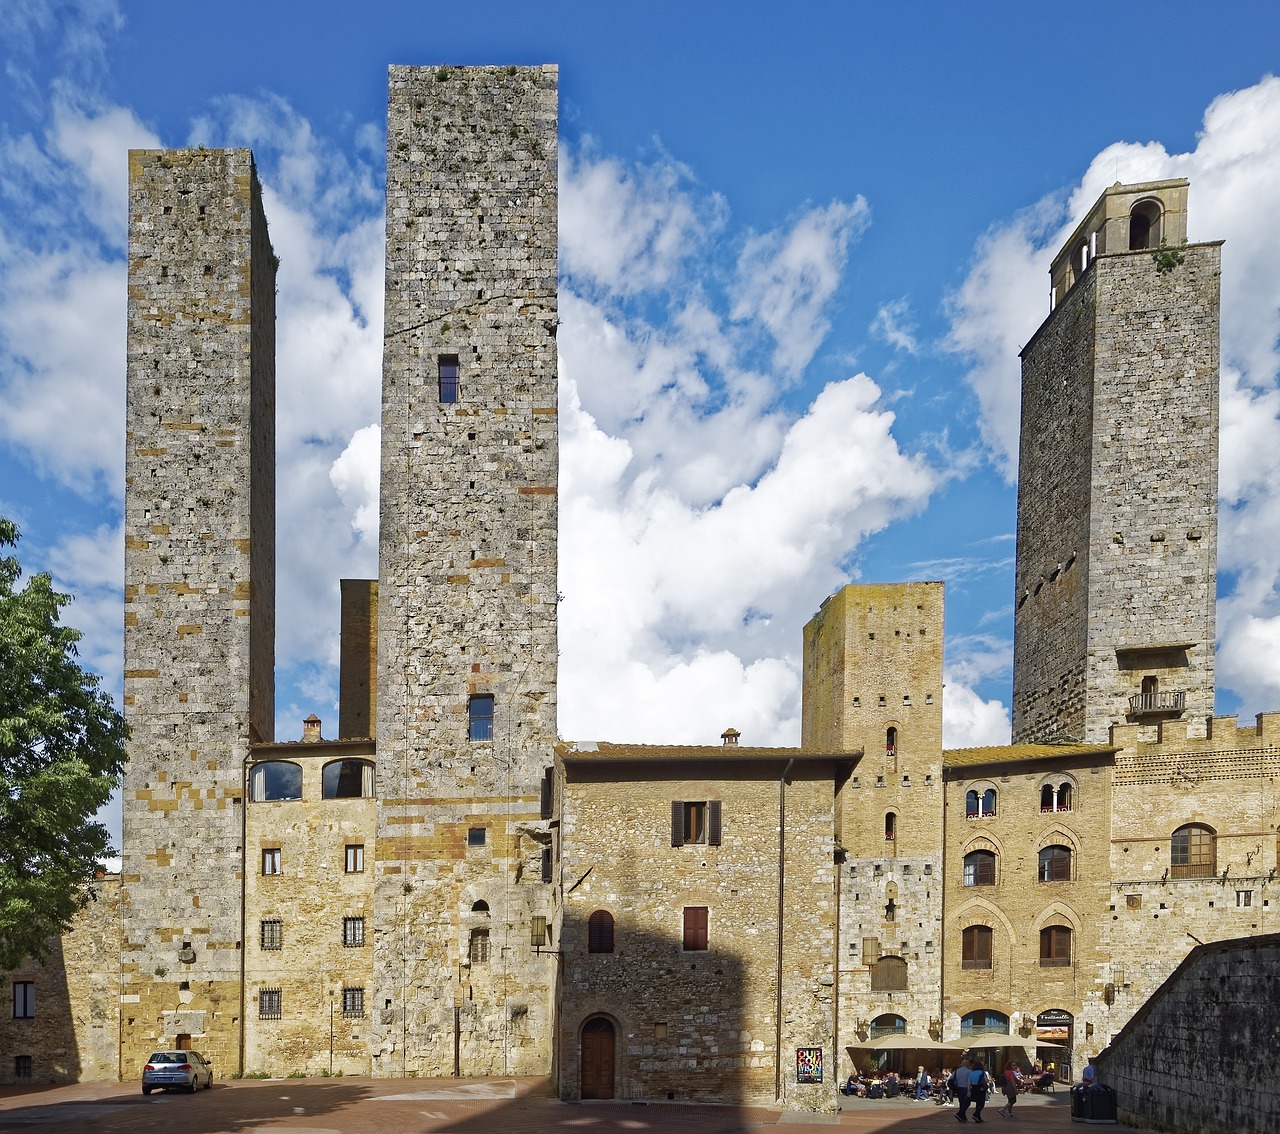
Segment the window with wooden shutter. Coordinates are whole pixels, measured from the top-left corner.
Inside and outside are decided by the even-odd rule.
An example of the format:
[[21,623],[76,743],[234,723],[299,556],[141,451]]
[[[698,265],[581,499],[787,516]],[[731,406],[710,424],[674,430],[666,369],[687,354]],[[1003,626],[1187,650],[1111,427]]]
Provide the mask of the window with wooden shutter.
[[708,949],[708,907],[685,907],[683,911],[684,918],[683,925],[683,951],[704,951]]
[[681,846],[687,844],[721,845],[721,802],[717,800],[705,801],[672,801],[672,846]]
[[721,800],[711,800],[706,803],[707,813],[706,840],[709,845],[721,845]]
[[588,926],[588,953],[612,953],[614,949],[614,919],[609,911],[603,910],[597,910],[590,915]]

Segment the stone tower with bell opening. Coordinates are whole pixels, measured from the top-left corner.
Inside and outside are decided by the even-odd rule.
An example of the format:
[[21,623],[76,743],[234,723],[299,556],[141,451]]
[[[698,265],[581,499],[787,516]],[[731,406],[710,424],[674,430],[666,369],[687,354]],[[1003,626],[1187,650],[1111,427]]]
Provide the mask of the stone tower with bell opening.
[[1107,742],[1113,724],[1152,725],[1184,717],[1201,732],[1214,704],[1220,242],[1186,243],[1188,182],[1183,179],[1109,187],[1051,264],[1053,310],[1022,352],[1022,398],[1019,473],[1013,702],[1013,742]]

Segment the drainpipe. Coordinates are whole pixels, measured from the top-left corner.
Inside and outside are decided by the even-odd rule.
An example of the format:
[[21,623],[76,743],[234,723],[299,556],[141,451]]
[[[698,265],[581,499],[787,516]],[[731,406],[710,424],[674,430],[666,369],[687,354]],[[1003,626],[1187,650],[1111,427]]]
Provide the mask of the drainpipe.
[[247,974],[247,878],[249,861],[247,846],[247,813],[250,800],[250,762],[253,756],[251,747],[243,761],[241,812],[242,825],[241,834],[241,851],[240,924],[241,934],[240,961],[240,1011],[238,1047],[238,1074],[242,1078],[245,1072],[246,1024],[247,992],[246,984]]
[[785,878],[785,799],[787,778],[794,764],[794,759],[788,761],[781,775],[779,786],[779,832],[777,932],[776,985],[775,1080],[775,1098],[782,1100],[782,1022],[783,1000],[783,945]]

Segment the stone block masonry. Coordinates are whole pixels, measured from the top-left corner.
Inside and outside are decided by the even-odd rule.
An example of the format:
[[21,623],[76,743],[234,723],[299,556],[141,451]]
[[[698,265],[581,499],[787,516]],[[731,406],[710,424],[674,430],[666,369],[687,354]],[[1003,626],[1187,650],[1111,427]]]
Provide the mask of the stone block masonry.
[[252,157],[248,150],[130,153],[125,555],[125,713],[132,733],[123,793],[121,1069],[135,1075],[151,1049],[184,1041],[206,1052],[223,1074],[237,1070],[240,1048],[241,993],[243,768],[251,742],[272,738],[274,686],[274,303],[276,270]]
[[377,732],[380,785],[376,911],[374,1074],[540,1074],[549,1070],[554,961],[534,953],[529,943],[534,916],[558,924],[551,878],[552,828],[541,814],[541,788],[552,762],[556,728],[557,247],[556,68],[393,68],[390,73],[387,174],[387,248],[382,440]]

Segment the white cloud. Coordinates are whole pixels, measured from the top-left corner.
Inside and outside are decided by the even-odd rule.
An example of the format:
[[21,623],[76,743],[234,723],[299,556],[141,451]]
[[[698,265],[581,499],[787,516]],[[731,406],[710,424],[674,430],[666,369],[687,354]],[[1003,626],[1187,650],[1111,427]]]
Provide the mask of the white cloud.
[[830,327],[826,309],[840,281],[850,244],[869,223],[869,207],[861,196],[850,203],[837,201],[803,214],[788,232],[757,233],[748,238],[739,257],[732,315],[737,320],[756,320],[771,334],[776,344],[772,364],[786,375],[796,375],[807,366]]
[[349,443],[330,468],[329,477],[351,519],[351,527],[358,536],[376,550],[378,543],[379,520],[380,450],[380,425],[371,425],[356,431]]
[[1005,705],[997,699],[985,700],[970,687],[954,681],[948,676],[944,695],[943,746],[947,749],[996,745],[1006,745],[1010,742],[1011,726],[1009,712]]
[[871,333],[884,341],[897,350],[913,355],[919,354],[920,345],[916,335],[916,329],[908,301],[904,297],[880,306],[871,325]]

